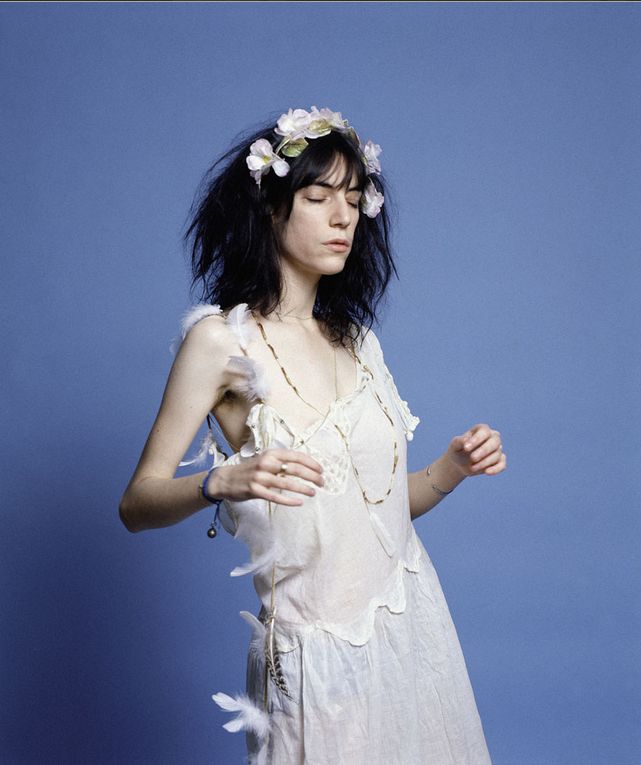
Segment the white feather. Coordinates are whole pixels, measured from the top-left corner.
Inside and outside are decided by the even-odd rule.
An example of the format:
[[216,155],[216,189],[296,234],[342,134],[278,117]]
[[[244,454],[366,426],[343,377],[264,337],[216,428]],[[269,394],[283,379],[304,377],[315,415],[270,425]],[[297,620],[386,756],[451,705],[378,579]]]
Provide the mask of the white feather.
[[199,304],[191,307],[182,317],[181,328],[182,339],[184,339],[191,328],[202,319],[214,315],[219,315],[223,312],[219,305],[203,304]]
[[234,374],[238,375],[239,379],[234,386],[236,390],[249,400],[265,400],[268,395],[268,384],[263,368],[251,358],[243,356],[230,356],[228,362],[228,367]]
[[204,304],[197,304],[186,311],[183,316],[181,322],[181,334],[179,338],[174,338],[170,345],[170,352],[175,356],[182,342],[191,328],[202,319],[212,315],[218,315],[222,313],[222,309],[218,305]]
[[268,515],[267,502],[263,500],[250,500],[245,502],[235,504],[237,527],[235,537],[245,543],[249,549],[251,557],[250,561],[233,569],[229,575],[234,577],[252,573],[258,573],[269,569],[276,560],[276,547],[273,530]]
[[211,697],[223,710],[238,713],[237,717],[222,726],[230,732],[236,732],[240,730],[246,730],[255,733],[259,739],[264,739],[269,732],[270,728],[269,716],[249,699],[245,694],[239,694],[233,697],[220,692]]
[[240,616],[252,627],[252,638],[249,647],[249,655],[253,657],[264,657],[264,647],[266,630],[265,626],[261,621],[248,611],[241,611]]
[[214,465],[217,466],[224,460],[224,456],[219,450],[211,432],[208,430],[203,439],[198,452],[194,458],[190,460],[182,461],[178,465],[182,467],[191,465],[200,466],[205,464],[209,455],[214,455]]
[[249,320],[250,314],[246,303],[241,303],[233,308],[229,313],[227,317],[227,324],[236,337],[241,349],[245,352],[256,330],[254,326]]
[[269,549],[260,555],[240,566],[235,567],[230,573],[231,577],[243,576],[249,574],[255,574],[268,570],[275,561],[275,557],[273,550]]

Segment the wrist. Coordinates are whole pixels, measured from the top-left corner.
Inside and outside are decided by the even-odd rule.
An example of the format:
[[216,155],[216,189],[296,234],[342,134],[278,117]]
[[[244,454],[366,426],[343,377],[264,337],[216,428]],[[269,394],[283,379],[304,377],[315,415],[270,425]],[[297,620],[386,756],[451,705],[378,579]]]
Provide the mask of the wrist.
[[201,497],[211,504],[219,504],[223,499],[221,494],[220,477],[218,473],[219,466],[211,468],[201,479],[199,486],[199,492]]
[[464,480],[466,476],[455,462],[450,459],[446,453],[433,462],[426,469],[426,474],[429,469],[429,479],[432,483],[433,489],[442,496],[450,493]]

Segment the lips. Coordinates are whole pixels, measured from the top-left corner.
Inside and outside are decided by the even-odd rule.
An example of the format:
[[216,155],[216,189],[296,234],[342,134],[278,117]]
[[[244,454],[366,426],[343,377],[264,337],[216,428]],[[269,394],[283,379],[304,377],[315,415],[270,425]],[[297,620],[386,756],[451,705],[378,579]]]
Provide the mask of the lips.
[[338,252],[344,252],[349,249],[350,245],[349,241],[345,239],[336,238],[325,242],[323,244],[333,251]]

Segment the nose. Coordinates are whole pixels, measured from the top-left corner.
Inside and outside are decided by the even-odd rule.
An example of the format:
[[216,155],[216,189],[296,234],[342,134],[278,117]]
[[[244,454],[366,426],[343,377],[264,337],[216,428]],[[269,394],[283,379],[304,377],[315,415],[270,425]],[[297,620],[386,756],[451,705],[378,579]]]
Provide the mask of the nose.
[[351,222],[351,211],[352,209],[344,196],[337,196],[332,207],[332,212],[330,222],[331,225],[341,228],[345,228],[349,226]]

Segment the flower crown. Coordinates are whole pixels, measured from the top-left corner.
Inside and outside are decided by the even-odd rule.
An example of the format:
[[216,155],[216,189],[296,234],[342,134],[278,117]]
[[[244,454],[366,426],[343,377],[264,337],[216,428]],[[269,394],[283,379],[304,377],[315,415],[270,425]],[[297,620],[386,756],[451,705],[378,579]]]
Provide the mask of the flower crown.
[[[381,152],[381,147],[369,140],[363,146],[354,130],[339,112],[334,112],[327,108],[318,109],[313,105],[310,112],[302,109],[290,110],[279,118],[274,132],[283,138],[274,148],[267,139],[260,139],[252,144],[246,162],[252,176],[256,182],[260,186],[262,176],[272,168],[277,176],[283,177],[289,173],[290,166],[283,156],[291,158],[299,156],[309,144],[307,139],[313,139],[328,135],[332,131],[348,134],[358,147],[368,175],[381,173],[381,167],[378,157]],[[362,195],[360,205],[364,214],[371,218],[377,217],[384,202],[384,197],[369,179]]]

